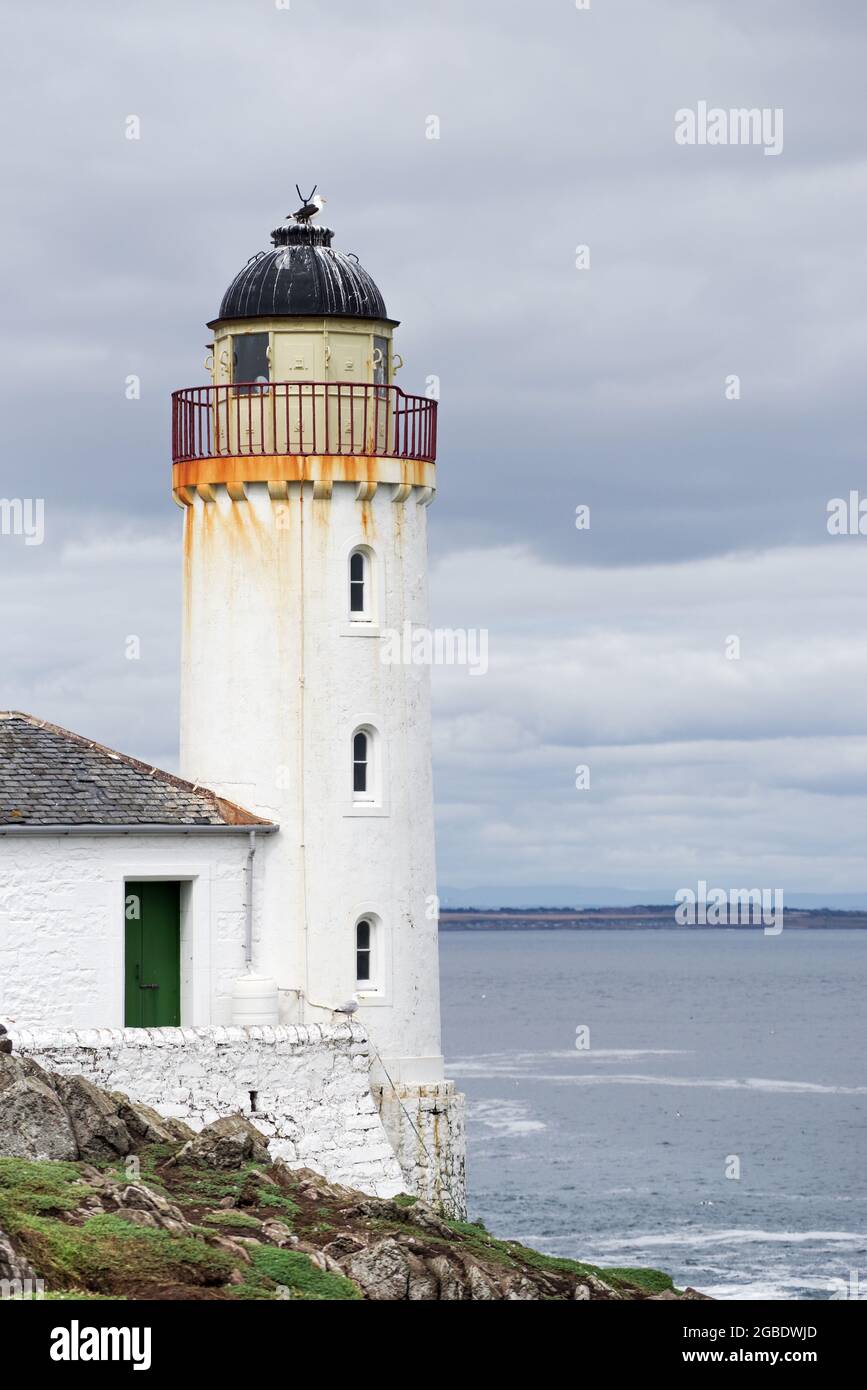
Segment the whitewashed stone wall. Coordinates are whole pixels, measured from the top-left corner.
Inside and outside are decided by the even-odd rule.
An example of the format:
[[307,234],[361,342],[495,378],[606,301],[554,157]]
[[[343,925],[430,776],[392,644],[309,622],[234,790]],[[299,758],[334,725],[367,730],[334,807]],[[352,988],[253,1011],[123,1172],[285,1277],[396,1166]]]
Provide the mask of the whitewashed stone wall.
[[[246,834],[212,835],[193,831],[189,834],[102,836],[82,835],[0,836],[0,1016],[36,1027],[88,1028],[96,1024],[122,1028],[124,1021],[124,880],[157,878],[181,880],[181,1019],[194,1027],[231,1022],[231,984],[244,968]],[[258,910],[254,924],[254,958],[261,939],[262,919]],[[255,872],[257,888],[264,872],[258,861]]]
[[30,1056],[51,1071],[84,1076],[107,1090],[118,1090],[155,1108],[161,1115],[182,1118],[195,1129],[223,1115],[242,1112],[269,1138],[270,1152],[295,1167],[309,1167],[331,1180],[383,1198],[407,1189],[398,1162],[375,1105],[369,1082],[370,1056],[365,1032],[356,1024],[335,1025],[137,1029],[45,1030],[8,1029],[15,1054]]
[[466,1156],[464,1116],[465,1096],[455,1092],[454,1083],[446,1081],[438,1084],[419,1086],[374,1085],[373,1090],[386,1133],[398,1158],[407,1190],[457,1218],[466,1216]]

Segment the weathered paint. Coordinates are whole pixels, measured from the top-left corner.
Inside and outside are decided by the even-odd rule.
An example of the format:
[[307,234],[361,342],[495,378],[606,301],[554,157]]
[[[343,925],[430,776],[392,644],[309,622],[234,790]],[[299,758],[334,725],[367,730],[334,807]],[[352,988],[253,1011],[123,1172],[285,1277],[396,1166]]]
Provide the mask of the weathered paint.
[[436,466],[428,461],[390,458],[332,455],[274,455],[229,456],[185,461],[173,465],[173,487],[176,499],[182,505],[191,505],[192,490],[217,485],[231,487],[241,498],[247,485],[253,483],[356,482],[376,485],[389,484],[399,487],[406,496],[410,487],[436,488]]
[[[378,629],[428,624],[426,573],[426,489],[411,486],[404,502],[393,501],[393,488],[378,486],[361,502],[359,480],[334,479],[330,497],[315,497],[312,483],[289,480],[285,500],[271,496],[266,480],[246,482],[243,500],[233,500],[225,485],[213,482],[213,503],[195,494],[187,509],[181,731],[182,773],[280,824],[280,832],[261,846],[256,969],[278,980],[283,1023],[329,1020],[330,1009],[355,991],[354,925],[363,912],[378,917],[381,994],[362,997],[360,1015],[391,1076],[400,1083],[436,1083],[442,1076],[439,1029],[437,925],[427,908],[435,887],[430,738],[429,672],[424,667],[381,664]],[[378,731],[383,757],[383,804],[372,808],[352,807],[350,746],[353,729],[368,722]],[[348,560],[351,549],[362,542],[373,551],[378,595],[377,623],[351,624],[348,604]],[[378,460],[363,460],[371,482]]]

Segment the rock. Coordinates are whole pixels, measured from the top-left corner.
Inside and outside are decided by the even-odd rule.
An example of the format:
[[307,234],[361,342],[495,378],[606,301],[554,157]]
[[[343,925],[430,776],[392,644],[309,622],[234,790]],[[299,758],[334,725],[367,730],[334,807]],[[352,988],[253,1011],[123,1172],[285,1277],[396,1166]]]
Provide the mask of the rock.
[[340,1260],[356,1253],[364,1248],[363,1242],[352,1235],[346,1234],[340,1234],[323,1247],[325,1252],[335,1259]]
[[100,1159],[127,1155],[132,1147],[131,1135],[118,1113],[117,1106],[108,1094],[82,1076],[54,1076],[54,1087],[70,1119],[78,1146],[80,1157],[84,1159]]
[[428,1268],[437,1281],[438,1297],[440,1301],[463,1301],[466,1296],[463,1283],[458,1272],[454,1269],[450,1261],[444,1256],[438,1256],[428,1262]]
[[177,1161],[185,1161],[224,1170],[237,1170],[249,1161],[268,1162],[267,1139],[240,1113],[218,1119],[205,1127],[182,1147],[177,1156]]
[[[221,1234],[208,1235],[208,1245],[231,1254],[240,1259],[243,1264],[251,1264],[251,1258],[245,1245],[258,1243],[248,1238],[237,1239]],[[230,1275],[229,1282],[233,1284],[244,1282],[242,1278],[234,1278]]]
[[0,1039],[0,1054],[11,1055],[13,1050],[11,1041],[7,1038]]
[[431,1271],[423,1260],[413,1254],[409,1254],[407,1261],[409,1275],[407,1297],[411,1301],[436,1301],[438,1297],[438,1281],[436,1275]]
[[167,1117],[162,1120],[163,1124],[171,1135],[174,1142],[185,1143],[195,1136],[195,1131],[184,1121],[176,1117]]
[[4,1232],[0,1228],[0,1280],[12,1282],[21,1281],[36,1281],[37,1275],[33,1267],[24,1256],[16,1252]]
[[49,1083],[49,1078],[35,1063],[0,1054],[0,1155],[40,1160],[76,1160],[79,1156],[79,1147],[71,1121],[60,1099]]
[[343,1272],[341,1265],[322,1250],[314,1250],[309,1255],[311,1262],[324,1272],[331,1273],[342,1274]]
[[[111,1092],[110,1096],[115,1105],[118,1117],[125,1125],[134,1144],[152,1143],[171,1144],[186,1141],[194,1137],[194,1131],[180,1121],[167,1121],[150,1106],[130,1099],[124,1092]],[[178,1126],[182,1132],[178,1133]]]
[[466,1285],[470,1299],[477,1301],[495,1301],[500,1300],[502,1296],[499,1289],[486,1275],[478,1265],[465,1263],[466,1275]]
[[407,1298],[411,1271],[407,1255],[395,1239],[386,1238],[360,1251],[343,1264],[343,1272],[357,1284],[368,1299],[376,1301],[399,1301]]
[[129,1183],[121,1181],[108,1180],[98,1195],[103,1210],[115,1213],[136,1224],[161,1229],[175,1235],[193,1235],[193,1231],[180,1208],[159,1193],[141,1183]]
[[263,1223],[261,1234],[262,1239],[268,1243],[283,1248],[297,1246],[298,1240],[281,1221],[273,1220],[268,1220]]

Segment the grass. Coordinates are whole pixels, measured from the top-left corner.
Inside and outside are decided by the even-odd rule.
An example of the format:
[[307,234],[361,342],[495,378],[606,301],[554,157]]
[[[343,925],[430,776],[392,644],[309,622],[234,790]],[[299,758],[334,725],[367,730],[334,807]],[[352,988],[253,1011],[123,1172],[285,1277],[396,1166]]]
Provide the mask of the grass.
[[291,1291],[292,1297],[310,1300],[353,1301],[361,1299],[361,1292],[353,1282],[343,1276],[320,1270],[304,1253],[282,1250],[265,1245],[258,1247],[250,1247],[249,1252],[260,1290],[264,1281],[264,1287],[276,1289],[281,1286]]
[[207,1213],[202,1219],[205,1225],[257,1231],[261,1230],[262,1222],[256,1218],[242,1211],[232,1208]]
[[28,1216],[74,1210],[82,1197],[92,1190],[81,1177],[77,1165],[71,1162],[41,1161],[5,1157],[0,1159],[0,1222],[9,1234],[14,1234]]
[[236,1264],[226,1253],[211,1248],[195,1238],[174,1236],[165,1231],[142,1227],[111,1214],[95,1215],[78,1227],[53,1218],[29,1215],[19,1228],[18,1235],[29,1258],[48,1284],[112,1294],[120,1287],[182,1285],[214,1286],[226,1283]]

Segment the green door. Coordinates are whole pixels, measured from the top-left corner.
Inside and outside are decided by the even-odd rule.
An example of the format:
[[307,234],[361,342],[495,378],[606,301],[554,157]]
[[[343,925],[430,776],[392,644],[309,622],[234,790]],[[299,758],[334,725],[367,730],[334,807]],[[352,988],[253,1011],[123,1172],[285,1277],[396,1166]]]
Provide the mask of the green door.
[[180,885],[176,882],[126,882],[125,891],[125,1027],[180,1026]]

